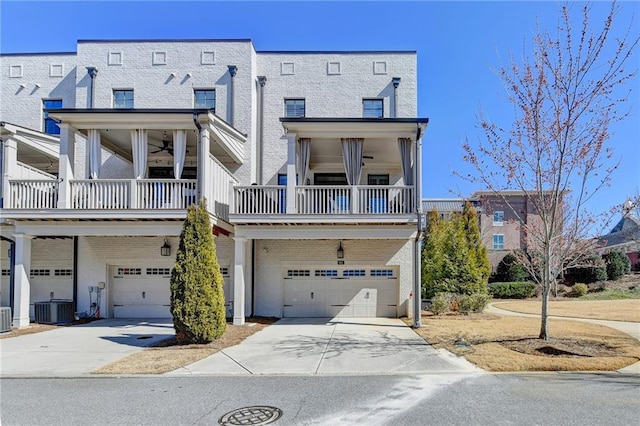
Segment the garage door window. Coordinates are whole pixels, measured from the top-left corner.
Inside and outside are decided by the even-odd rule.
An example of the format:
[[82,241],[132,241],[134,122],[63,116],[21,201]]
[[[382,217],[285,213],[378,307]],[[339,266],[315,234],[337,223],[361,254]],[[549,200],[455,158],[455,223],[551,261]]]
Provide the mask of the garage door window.
[[33,269],[31,270],[30,271],[30,277],[46,276],[50,276],[50,270],[48,269]]
[[366,275],[365,270],[363,269],[360,269],[356,270],[344,270],[343,273],[343,277],[365,277]]
[[310,275],[310,270],[288,270],[287,272],[287,276],[290,277],[309,277]]
[[338,275],[338,271],[336,270],[315,270],[315,276],[318,277],[337,277]]
[[370,276],[373,277],[393,277],[393,270],[391,269],[372,269],[370,272]]
[[118,268],[117,271],[117,276],[136,275],[142,275],[142,269],[140,268]]
[[54,272],[54,276],[60,277],[63,276],[72,276],[72,270],[70,269],[55,269]]
[[154,275],[167,276],[171,274],[171,272],[170,268],[147,268],[146,270],[146,274],[149,275]]

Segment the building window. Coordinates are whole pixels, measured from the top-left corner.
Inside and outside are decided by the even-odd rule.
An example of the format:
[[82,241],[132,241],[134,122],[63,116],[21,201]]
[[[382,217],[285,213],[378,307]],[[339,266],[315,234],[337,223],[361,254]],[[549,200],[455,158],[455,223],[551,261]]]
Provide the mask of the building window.
[[503,226],[504,218],[504,211],[495,211],[494,214],[493,222],[493,226]]
[[305,99],[285,99],[285,117],[290,117],[294,118],[299,117],[305,117]]
[[369,174],[368,177],[368,181],[367,185],[384,185],[388,186],[389,184],[389,175],[387,174]]
[[215,113],[215,90],[211,89],[205,89],[201,90],[194,90],[194,108],[201,108],[211,110]]
[[383,99],[363,99],[363,117],[379,118],[383,117]]
[[117,109],[132,109],[134,104],[134,94],[133,90],[113,90],[113,107]]
[[[48,112],[43,111],[43,131],[48,134],[55,135],[60,134],[60,130],[57,123],[54,119],[50,118]],[[59,99],[55,100],[43,100],[43,109],[58,109],[62,108],[62,100]]]
[[494,234],[493,237],[493,249],[496,250],[503,250],[504,248],[504,235],[502,234]]

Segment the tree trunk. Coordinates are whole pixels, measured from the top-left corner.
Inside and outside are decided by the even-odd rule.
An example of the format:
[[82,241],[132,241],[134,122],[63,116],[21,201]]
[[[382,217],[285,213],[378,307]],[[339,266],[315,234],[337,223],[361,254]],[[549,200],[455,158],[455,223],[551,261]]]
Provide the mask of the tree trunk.
[[551,268],[550,262],[546,262],[546,264],[544,267],[542,285],[542,302],[541,321],[541,325],[539,339],[547,340],[549,339],[547,319],[548,319],[548,308],[549,294],[551,290],[552,280]]

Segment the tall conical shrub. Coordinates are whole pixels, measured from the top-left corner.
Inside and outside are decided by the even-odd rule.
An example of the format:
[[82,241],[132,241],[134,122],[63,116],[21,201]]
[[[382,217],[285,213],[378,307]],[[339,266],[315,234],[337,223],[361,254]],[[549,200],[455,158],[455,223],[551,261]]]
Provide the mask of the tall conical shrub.
[[224,333],[226,326],[223,284],[223,279],[219,269],[215,246],[205,200],[201,199],[198,206],[191,205],[188,209],[180,237],[180,241],[175,264],[171,274],[171,311],[177,339],[180,343],[207,343],[219,337]]

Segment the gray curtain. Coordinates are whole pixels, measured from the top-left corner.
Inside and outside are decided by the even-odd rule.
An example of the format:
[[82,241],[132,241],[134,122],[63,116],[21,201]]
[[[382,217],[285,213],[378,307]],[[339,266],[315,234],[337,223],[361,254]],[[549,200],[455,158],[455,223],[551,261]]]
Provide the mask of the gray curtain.
[[101,141],[100,134],[99,130],[93,129],[89,129],[87,136],[87,145],[88,167],[89,165],[88,175],[90,179],[98,179],[101,163]]
[[343,160],[347,181],[349,185],[358,185],[360,181],[362,170],[364,139],[362,138],[341,138],[342,148]]
[[299,181],[298,185],[306,185],[307,178],[309,173],[310,147],[311,139],[307,138],[299,138],[298,143],[297,162],[296,167]]
[[402,170],[403,178],[405,186],[410,186],[414,184],[413,179],[412,149],[412,140],[409,138],[398,138],[398,143],[400,154]]
[[147,153],[148,149],[147,144],[147,131],[140,129],[138,130],[131,130],[133,160],[134,176],[135,179],[144,179],[146,175],[147,159]]

